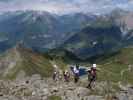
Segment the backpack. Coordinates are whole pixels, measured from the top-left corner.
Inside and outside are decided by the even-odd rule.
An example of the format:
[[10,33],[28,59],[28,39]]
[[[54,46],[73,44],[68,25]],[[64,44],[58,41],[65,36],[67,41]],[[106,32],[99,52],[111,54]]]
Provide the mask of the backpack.
[[91,73],[89,73],[93,76],[96,76],[96,69],[91,69]]

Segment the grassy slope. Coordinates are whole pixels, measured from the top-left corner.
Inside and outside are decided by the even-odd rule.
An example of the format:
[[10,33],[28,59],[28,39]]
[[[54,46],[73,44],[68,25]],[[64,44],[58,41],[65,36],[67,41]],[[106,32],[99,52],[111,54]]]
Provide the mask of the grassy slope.
[[[112,82],[116,84],[118,84],[118,82],[127,83],[133,84],[133,75],[132,71],[133,73],[133,67],[131,72],[130,70],[129,72],[128,67],[129,64],[133,66],[133,48],[131,47],[127,47],[129,48],[124,48],[120,51],[114,54],[110,55],[106,56],[108,57],[102,56],[103,57],[98,57],[96,61],[92,61],[95,62],[98,64],[98,69],[99,67],[100,71],[98,71],[98,81],[108,81]],[[68,54],[64,54],[60,55],[57,56],[60,56],[56,58],[64,59],[66,62],[67,63],[72,64],[79,63],[80,65],[87,66],[91,66],[89,62],[90,62],[90,59],[86,60],[88,61],[70,60],[70,58],[66,56],[68,56]],[[58,63],[61,61],[62,66],[65,66],[64,62],[62,65],[63,59],[62,61],[58,59],[58,60],[55,58]],[[56,54],[58,54],[57,52]],[[60,52],[59,54],[61,54]]]
[[15,78],[20,71],[23,71],[27,74],[25,75],[31,76],[33,74],[41,74],[39,75],[47,77],[50,76],[52,74],[53,70],[52,64],[50,63],[49,59],[46,58],[40,54],[38,54],[29,50],[26,50],[21,48],[21,49],[18,50],[20,54],[22,61],[17,63],[17,65],[12,69],[11,70],[9,74],[8,72],[7,78],[11,78],[9,79]]
[[22,60],[18,62],[17,63],[15,67],[9,71],[8,75],[7,76],[8,79],[12,79],[16,78],[17,74],[19,74],[20,71],[24,71],[26,75],[26,76],[30,76],[34,74],[39,74],[43,77],[51,77],[51,76],[53,72],[53,64],[56,64],[60,69],[65,70],[67,66],[67,63],[64,62],[63,59],[56,57],[51,58],[49,55],[39,53],[35,52],[34,52],[31,50],[26,49],[22,48],[17,48],[17,51],[15,51],[19,53]]
[[[133,65],[133,48],[129,47],[131,48],[125,48],[121,50],[121,52],[115,54],[115,55],[107,57],[99,58],[96,62],[98,65],[98,69],[99,67],[100,71],[98,71],[98,81],[109,81],[114,83],[117,84],[118,82],[127,83],[133,84],[133,67],[131,71],[128,70],[128,64]],[[22,70],[26,73],[26,75],[30,76],[33,74],[41,74],[41,76],[43,76],[47,77],[51,76],[51,75],[53,71],[53,67],[50,59],[48,56],[36,53],[32,51],[23,49],[22,48],[20,49],[19,47],[18,51],[22,60],[18,60],[20,61],[16,63],[18,64],[10,70],[7,76],[7,78],[8,78],[12,79],[16,77],[18,73]],[[60,68],[64,70],[66,67],[68,63],[69,62],[64,62],[64,60],[60,57],[57,57],[53,58],[53,63],[58,65]],[[87,66],[90,66],[90,63],[88,62],[79,62],[79,64]],[[76,62],[78,62],[77,60]]]
[[52,95],[54,96],[50,96],[49,95],[48,100],[62,100],[61,97],[57,96],[56,96]]
[[106,80],[116,83],[121,81],[123,83],[128,83],[133,84],[133,75],[132,71],[133,73],[133,67],[131,71],[128,70],[128,66],[129,64],[133,66],[133,48],[125,48],[121,50],[121,52],[109,58],[107,58],[104,60],[102,59],[97,62],[101,62],[99,64],[100,71],[98,73],[98,77],[99,81],[103,80],[108,81]]

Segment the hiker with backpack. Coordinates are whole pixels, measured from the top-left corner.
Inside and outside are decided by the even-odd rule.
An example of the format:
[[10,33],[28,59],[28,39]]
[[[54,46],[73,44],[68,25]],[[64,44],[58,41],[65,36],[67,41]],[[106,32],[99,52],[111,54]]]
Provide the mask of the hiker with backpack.
[[74,81],[76,84],[79,80],[79,65],[76,65],[73,69],[74,77]]
[[96,80],[96,64],[92,64],[94,65],[91,67],[92,68],[88,70],[88,79],[89,83],[87,87],[88,88],[92,89],[90,88],[92,88],[92,84],[93,86]]
[[70,80],[70,72],[69,74],[68,70],[65,70],[63,73],[64,78],[65,82],[69,82]]

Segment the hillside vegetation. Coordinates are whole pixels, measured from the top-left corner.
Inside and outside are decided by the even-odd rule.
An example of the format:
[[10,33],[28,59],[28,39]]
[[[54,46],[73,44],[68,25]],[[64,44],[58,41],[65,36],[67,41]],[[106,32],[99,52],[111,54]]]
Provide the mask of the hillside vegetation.
[[101,58],[96,61],[99,63],[100,72],[99,70],[98,74],[98,80],[101,81],[108,81],[116,83],[131,84],[133,84],[133,72],[132,74],[133,70],[133,48],[131,47],[129,48],[125,48],[123,49],[119,52],[114,55],[110,56],[112,57]]
[[[4,62],[0,64],[2,65],[0,66],[2,71],[1,72],[2,77],[12,79],[16,78],[17,75],[24,76],[30,76],[34,74],[39,74],[44,77],[48,77],[51,76],[51,75],[53,71],[53,67],[49,59],[48,59],[42,55],[38,53],[36,53],[30,50],[16,47],[17,48],[14,48],[6,52],[5,54],[1,55],[1,63],[2,61]],[[2,66],[3,66],[5,67],[2,68]]]
[[[34,74],[39,74],[43,77],[51,77],[51,76],[53,72],[53,64],[56,64],[60,69],[64,70],[66,69],[68,65],[72,64],[77,63],[83,66],[90,66],[91,63],[89,61],[83,61],[77,60],[79,59],[74,60],[71,58],[69,58],[73,55],[70,56],[66,54],[65,53],[63,58],[63,54],[61,54],[57,56],[51,56],[44,54],[37,53],[32,51],[32,50],[21,48],[17,48],[17,47],[13,49],[12,49],[5,53],[6,54],[1,55],[0,59],[1,67],[0,65],[1,70],[0,73],[2,78],[14,79],[15,78],[18,76],[31,76]],[[127,47],[129,48],[125,48],[118,52],[112,55],[104,56],[102,56],[98,58],[94,61],[92,62],[96,62],[98,66],[98,81],[107,81],[116,86],[118,86],[119,83],[126,84],[133,84],[133,77],[132,79],[133,73],[132,74],[133,68],[133,48],[131,47]],[[2,65],[3,63],[3,67]]]

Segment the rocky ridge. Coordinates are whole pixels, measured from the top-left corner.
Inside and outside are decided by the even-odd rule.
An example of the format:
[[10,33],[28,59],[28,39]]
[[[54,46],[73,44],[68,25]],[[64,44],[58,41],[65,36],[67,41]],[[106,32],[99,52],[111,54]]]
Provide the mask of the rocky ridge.
[[[54,82],[52,79],[48,78],[43,79],[39,76],[41,75],[33,75],[32,77],[28,77],[24,78],[25,77],[19,77],[15,80],[14,81],[4,80],[0,80],[0,100],[56,100],[60,99],[58,100],[133,100],[133,87],[129,86],[122,89],[121,87],[121,91],[118,93],[112,94],[112,92],[107,90],[106,85],[107,87],[107,83],[105,82],[96,83],[96,87],[92,90],[85,88],[86,82],[82,80],[77,84],[75,84],[72,82],[67,83],[62,81],[60,81]],[[57,96],[59,98],[57,99],[56,98]],[[98,93],[98,94],[96,93],[97,91]],[[53,99],[50,98],[53,97]],[[54,98],[55,96],[55,99]]]

